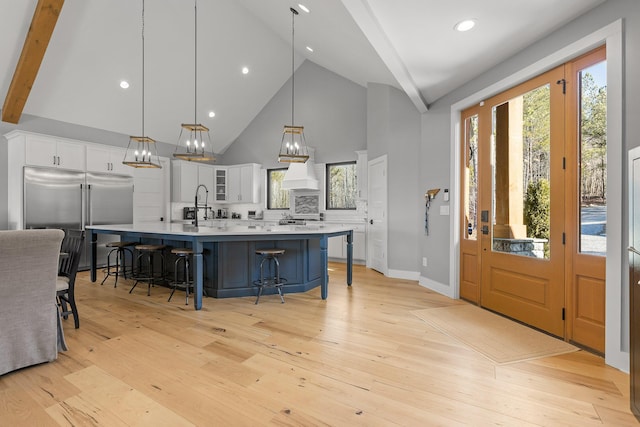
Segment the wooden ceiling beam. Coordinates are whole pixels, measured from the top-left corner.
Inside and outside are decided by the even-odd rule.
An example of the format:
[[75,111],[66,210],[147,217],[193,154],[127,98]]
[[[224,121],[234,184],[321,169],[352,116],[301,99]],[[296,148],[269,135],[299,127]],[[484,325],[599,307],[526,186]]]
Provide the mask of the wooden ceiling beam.
[[17,124],[20,118],[37,75],[65,0],[38,0],[27,36],[2,108],[2,121],[10,123]]

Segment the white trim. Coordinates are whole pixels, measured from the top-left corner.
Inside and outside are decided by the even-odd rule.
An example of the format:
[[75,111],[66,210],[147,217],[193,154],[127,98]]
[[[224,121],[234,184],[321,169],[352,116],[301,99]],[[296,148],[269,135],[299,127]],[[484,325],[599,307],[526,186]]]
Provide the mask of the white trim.
[[420,113],[424,113],[428,111],[428,106],[419,89],[394,47],[387,37],[367,0],[342,0],[342,3],[349,12],[371,45],[385,64],[393,76],[400,85]]
[[625,245],[625,257],[621,253],[623,246],[622,241],[623,219],[621,206],[623,201],[622,191],[624,167],[623,160],[623,86],[623,69],[624,57],[622,35],[622,21],[618,20],[615,30],[606,35],[607,63],[607,232],[605,338],[605,363],[624,371],[629,372],[628,333],[623,338],[622,327],[623,321],[629,325],[628,315],[623,319],[623,314],[628,314],[628,309],[622,306],[624,300],[628,303],[628,296],[622,296],[622,288],[628,288],[628,274],[621,274],[625,265],[628,272],[628,258]]
[[456,288],[447,284],[443,284],[423,276],[420,276],[418,281],[419,285],[450,298],[454,298],[453,293],[454,293],[453,288]]
[[[606,295],[606,324],[605,363],[624,371],[629,370],[629,353],[623,350],[625,342],[621,336],[621,313],[627,312],[622,307],[621,282],[629,279],[621,275],[622,263],[621,255],[622,241],[622,213],[614,208],[622,205],[622,166],[623,72],[622,20],[619,19],[521,70],[451,105],[451,136],[450,151],[451,167],[450,184],[453,189],[452,194],[460,194],[460,152],[458,148],[461,111],[491,96],[510,88],[588,51],[605,41],[607,50],[607,78],[608,174],[607,199],[608,203],[607,222],[619,226],[607,228]],[[453,232],[450,244],[451,252],[450,276],[453,290],[449,292],[456,297],[459,296],[460,238],[459,219],[460,209],[458,197],[452,197],[451,202],[450,228]]]
[[420,273],[416,271],[389,269],[388,272],[388,277],[396,279],[410,280],[414,281],[418,281],[420,276],[419,275]]

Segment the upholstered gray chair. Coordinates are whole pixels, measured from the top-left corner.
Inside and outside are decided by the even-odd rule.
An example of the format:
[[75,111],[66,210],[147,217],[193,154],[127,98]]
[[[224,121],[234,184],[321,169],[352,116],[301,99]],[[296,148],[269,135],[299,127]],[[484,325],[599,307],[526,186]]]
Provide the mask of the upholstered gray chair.
[[56,304],[56,282],[61,243],[65,233],[60,230],[49,229],[47,230],[26,230],[0,231],[0,299],[2,306],[0,313],[0,375],[17,369],[36,364],[56,360],[58,351],[57,329],[58,315]]

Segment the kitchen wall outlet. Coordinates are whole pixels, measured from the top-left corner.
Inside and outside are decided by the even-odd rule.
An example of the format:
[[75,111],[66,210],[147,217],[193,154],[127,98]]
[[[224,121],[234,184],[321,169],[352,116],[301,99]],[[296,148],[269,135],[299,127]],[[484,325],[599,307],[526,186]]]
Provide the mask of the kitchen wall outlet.
[[447,205],[442,205],[444,206],[440,206],[440,215],[449,215],[449,206]]
[[422,258],[422,263],[423,267],[427,267],[427,258],[425,257]]

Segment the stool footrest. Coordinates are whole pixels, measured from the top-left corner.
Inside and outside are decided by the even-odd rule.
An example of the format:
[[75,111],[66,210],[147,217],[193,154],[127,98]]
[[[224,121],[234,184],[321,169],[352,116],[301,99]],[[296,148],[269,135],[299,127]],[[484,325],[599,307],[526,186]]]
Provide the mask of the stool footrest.
[[287,281],[288,280],[284,278],[280,278],[280,280],[277,284],[275,278],[265,278],[263,283],[259,280],[256,280],[252,283],[256,286],[261,287],[273,287],[285,285]]

